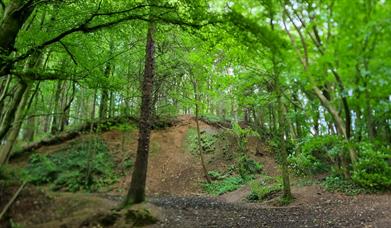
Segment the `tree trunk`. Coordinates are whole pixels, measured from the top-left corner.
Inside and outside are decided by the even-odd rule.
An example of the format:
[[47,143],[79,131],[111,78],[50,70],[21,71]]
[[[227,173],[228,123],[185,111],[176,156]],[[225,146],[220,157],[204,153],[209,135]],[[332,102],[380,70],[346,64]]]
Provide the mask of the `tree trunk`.
[[108,104],[107,106],[108,100],[108,93],[107,89],[103,89],[102,91],[100,103],[99,108],[99,118],[102,119],[106,119],[107,117],[107,108]]
[[351,135],[351,125],[352,119],[350,110],[347,99],[348,98],[344,97],[343,96],[342,101],[345,113],[345,121],[346,137],[348,139],[350,139]]
[[96,105],[97,95],[97,91],[95,88],[94,93],[92,105],[91,116],[90,115],[91,120],[94,120],[95,119]]
[[[102,119],[106,119],[107,117],[108,110],[109,92],[107,88],[103,88],[102,91],[100,103],[99,110],[99,118]],[[111,73],[111,63],[109,62],[107,62],[104,74],[106,78],[109,78]]]
[[0,141],[3,139],[9,130],[13,121],[15,117],[15,112],[16,114],[19,105],[27,88],[26,84],[22,82],[20,82],[18,86],[17,90],[9,107],[7,112],[5,114],[0,127]]
[[12,77],[13,76],[9,75],[5,82],[0,87],[0,91],[2,91],[0,95],[0,118],[3,116],[1,115],[3,112],[4,107],[4,103],[9,87],[11,83]]
[[65,104],[64,103],[63,108],[61,116],[60,127],[60,131],[64,131],[65,127],[69,125],[69,121],[70,111],[72,104],[74,100],[76,91],[76,86],[74,82],[72,85],[72,92],[69,98],[69,101],[67,97],[63,99]]
[[372,108],[370,102],[369,94],[370,93],[366,92],[366,108],[365,113],[366,111],[366,116],[367,124],[366,122],[368,133],[369,140],[370,139],[374,139],[376,136],[376,131],[373,123],[373,119]]
[[286,121],[284,108],[281,99],[281,94],[277,94],[277,101],[279,108],[278,120],[279,122],[279,131],[280,147],[281,163],[283,182],[283,198],[288,199],[292,198],[291,190],[290,187],[290,183],[288,165],[287,159],[288,157],[286,146],[286,140],[287,136],[285,133],[286,126],[285,123]]
[[59,115],[61,103],[60,104],[61,100],[60,98],[61,96],[61,90],[63,82],[61,81],[57,81],[55,93],[53,103],[54,103],[54,107],[53,109],[54,111],[52,119],[51,132],[51,134],[55,134],[60,131],[59,121],[60,117]]
[[[108,117],[109,107],[110,94],[108,88],[105,86],[107,85],[103,85],[101,96],[100,104],[99,109],[99,118],[101,119],[105,119]],[[107,79],[110,78],[111,75],[113,71],[113,67],[111,62],[109,60],[106,64],[104,71],[104,75]],[[112,39],[110,42],[110,54],[111,56],[114,48],[114,44]]]
[[[334,109],[334,108],[326,97],[322,94],[321,90],[317,87],[313,87],[314,91],[316,95],[320,100],[322,104],[328,111],[331,115],[336,125],[338,133],[341,135],[348,141],[349,139],[346,132],[345,126],[342,119],[339,115],[338,111]],[[356,151],[352,148],[349,145],[349,155],[354,168],[355,163],[357,159]]]
[[199,122],[199,107],[198,102],[200,102],[200,99],[197,88],[197,82],[194,78],[193,83],[193,85],[195,101],[195,117],[197,134],[197,138],[198,150],[200,154],[201,163],[205,178],[208,183],[211,183],[211,180],[208,174],[208,173],[204,159],[203,153],[204,155],[204,153],[201,140],[201,136]]
[[313,120],[314,134],[317,136],[321,135],[320,134],[320,127],[319,122],[320,116],[319,109],[317,109],[314,114],[313,116]]
[[272,123],[271,123],[273,127],[273,131],[272,134],[275,135],[275,133],[277,130],[277,122],[276,118],[275,109],[273,105],[269,106],[271,107],[270,111],[271,110]]
[[116,96],[114,92],[110,92],[110,96],[109,111],[109,118],[114,117],[115,115],[115,96]]
[[153,88],[155,61],[154,53],[155,49],[154,37],[155,29],[155,24],[151,21],[148,27],[147,38],[144,77],[142,84],[142,96],[139,129],[139,136],[138,141],[137,154],[134,169],[130,186],[128,193],[123,205],[126,206],[135,203],[139,203],[145,201],[145,188],[147,172],[149,148],[151,129],[150,114],[151,116],[151,107],[153,92]]
[[245,107],[243,111],[244,113],[243,124],[246,126],[248,126],[250,121],[249,110],[247,107],[246,108]]
[[0,20],[0,77],[4,77],[4,76],[9,74],[12,66],[8,63],[4,57],[9,56],[11,52],[16,48],[14,47],[16,38],[20,30],[24,24],[35,8],[35,4],[33,0],[12,0],[5,9],[2,20]]
[[34,138],[35,131],[36,125],[36,118],[31,116],[27,118],[27,122],[24,129],[23,134],[23,141],[26,142],[32,142]]
[[28,101],[30,97],[31,85],[26,85],[26,89],[20,102],[18,106],[17,110],[15,114],[15,118],[13,122],[12,127],[8,135],[7,139],[0,152],[0,165],[4,165],[6,163],[10,156],[12,149],[15,144],[25,115],[26,107]]
[[56,91],[54,97],[54,106],[53,111],[54,111],[53,115],[52,124],[51,133],[54,134],[58,133],[61,129],[61,125],[62,113],[62,106],[64,97],[60,95],[66,93],[62,90],[66,87],[63,81],[58,81],[56,87]]
[[[294,107],[294,111],[296,115],[295,116],[295,120],[296,134],[297,138],[301,138],[302,136],[302,128],[301,124],[302,122],[300,118],[301,117],[298,117],[299,110],[298,109],[296,106],[297,105],[292,106]],[[296,103],[300,102],[299,101],[298,96],[295,92],[292,95],[293,101]]]

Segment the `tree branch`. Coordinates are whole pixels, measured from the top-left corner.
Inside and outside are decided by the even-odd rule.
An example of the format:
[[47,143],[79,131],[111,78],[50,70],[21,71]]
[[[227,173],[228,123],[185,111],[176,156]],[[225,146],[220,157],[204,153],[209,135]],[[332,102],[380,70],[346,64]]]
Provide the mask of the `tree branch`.
[[61,80],[67,80],[71,81],[78,82],[78,80],[82,79],[86,76],[83,77],[79,77],[77,80],[73,75],[68,75],[63,73],[53,72],[45,72],[45,73],[33,71],[23,71],[21,72],[16,70],[12,70],[11,73],[16,76],[22,79],[23,80],[42,81]]
[[0,5],[2,8],[4,12],[6,6],[5,5],[3,1],[4,0],[0,0]]
[[58,42],[64,47],[64,48],[71,58],[75,65],[79,65],[78,64],[76,60],[75,57],[70,51],[66,45],[61,41]]

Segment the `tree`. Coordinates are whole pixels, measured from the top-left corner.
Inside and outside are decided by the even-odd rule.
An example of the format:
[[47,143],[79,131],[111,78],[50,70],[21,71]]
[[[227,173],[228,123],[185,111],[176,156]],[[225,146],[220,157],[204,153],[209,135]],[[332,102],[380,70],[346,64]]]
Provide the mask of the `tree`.
[[124,202],[124,206],[135,203],[139,203],[145,201],[145,188],[147,172],[149,148],[151,131],[151,114],[152,104],[153,88],[155,69],[155,46],[154,35],[156,28],[155,22],[150,22],[148,26],[147,34],[145,63],[144,74],[142,85],[142,95],[141,108],[139,122],[139,134],[137,150],[137,154],[134,171],[133,170],[131,184]]

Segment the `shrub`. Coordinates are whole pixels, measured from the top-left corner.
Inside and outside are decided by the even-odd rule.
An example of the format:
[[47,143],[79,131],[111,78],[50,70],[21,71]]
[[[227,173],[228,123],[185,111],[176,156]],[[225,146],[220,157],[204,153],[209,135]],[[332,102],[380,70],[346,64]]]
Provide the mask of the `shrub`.
[[248,200],[253,201],[263,200],[281,191],[282,189],[282,178],[273,179],[272,177],[268,176],[262,176],[260,180],[254,180],[249,183],[250,188],[251,192],[247,197]]
[[328,191],[333,192],[340,192],[344,193],[348,195],[355,195],[368,192],[367,190],[361,187],[356,184],[351,180],[347,180],[340,176],[331,175],[333,176],[328,176],[323,182],[322,184],[324,188]]
[[259,174],[261,171],[263,167],[260,163],[258,163],[254,160],[243,154],[239,159],[238,162],[238,171],[240,175],[243,179],[253,179],[254,175]]
[[363,187],[373,189],[380,190],[391,189],[391,167],[387,160],[391,158],[391,154],[389,150],[383,149],[376,150],[372,144],[368,143],[361,143],[359,146],[359,157],[352,175],[352,180],[359,185]]
[[133,160],[130,158],[126,158],[122,163],[122,169],[124,170],[128,170],[132,168],[134,164],[133,165]]
[[215,171],[209,171],[208,173],[211,178],[216,181],[209,183],[203,183],[203,189],[210,194],[215,195],[220,195],[227,192],[233,191],[237,189],[249,181],[255,178],[255,174],[259,174],[262,169],[262,165],[244,155],[242,155],[238,161],[237,165],[230,165],[226,171],[222,173]]
[[244,153],[247,151],[248,137],[249,136],[259,136],[257,132],[249,128],[241,128],[239,124],[235,122],[232,124],[232,128],[231,131],[237,140],[238,148],[240,153]]
[[56,179],[58,174],[61,172],[60,167],[59,167],[54,163],[54,159],[50,159],[48,156],[36,154],[33,154],[29,160],[29,164],[26,170],[25,169],[27,176],[28,181],[34,184],[40,185],[41,184],[45,184],[51,182],[52,182]]
[[216,171],[209,171],[208,173],[209,177],[213,180],[219,180],[224,179],[224,177],[220,172]]
[[[217,135],[212,133],[205,132],[201,132],[200,136],[201,138],[201,145],[204,153],[212,153],[216,150],[215,145],[217,141]],[[193,154],[199,154],[198,142],[197,133],[196,129],[189,129],[187,133],[186,140],[188,147],[189,151]]]
[[311,175],[325,172],[330,171],[333,163],[339,156],[344,154],[346,150],[346,145],[343,140],[336,136],[318,136],[316,137],[305,137],[302,141],[298,143],[293,153],[289,155],[288,160],[290,168],[292,168],[296,174],[301,175]]
[[73,192],[81,190],[96,191],[102,187],[114,183],[116,180],[117,176],[114,170],[114,163],[108,152],[107,146],[99,139],[90,139],[88,140],[78,141],[70,146],[70,147],[50,155],[40,155],[36,154],[31,157],[28,165],[23,171],[25,179],[30,182],[37,185],[48,184],[55,190],[63,189],[64,190]]

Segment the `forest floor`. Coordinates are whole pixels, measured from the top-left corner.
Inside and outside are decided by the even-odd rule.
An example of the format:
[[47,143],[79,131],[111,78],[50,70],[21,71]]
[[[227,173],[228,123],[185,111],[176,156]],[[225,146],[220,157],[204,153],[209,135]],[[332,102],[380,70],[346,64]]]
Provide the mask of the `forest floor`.
[[[147,192],[148,198],[148,207],[156,212],[159,221],[150,227],[391,227],[391,193],[373,194],[362,194],[354,196],[348,196],[341,193],[333,193],[325,191],[321,185],[314,183],[305,186],[300,178],[292,178],[292,190],[295,200],[287,206],[276,206],[276,197],[259,203],[250,203],[246,199],[250,192],[250,187],[244,186],[235,191],[213,197],[204,192],[201,187],[204,180],[199,157],[188,152],[186,148],[186,135],[188,130],[195,127],[195,122],[191,117],[183,116],[175,126],[162,130],[154,130],[151,139],[151,152],[148,167]],[[25,227],[79,227],[88,226],[87,221],[95,216],[101,217],[119,204],[125,194],[131,180],[131,174],[125,175],[113,186],[101,193],[75,193],[53,192],[44,187],[26,186],[10,209],[8,215],[15,224],[19,224]],[[99,135],[105,141],[116,162],[120,164],[128,155],[134,160],[137,142],[137,132],[124,133],[118,130],[110,130]],[[278,167],[267,148],[262,150],[262,156],[255,156],[255,143],[249,140],[249,152],[253,158],[264,165],[263,173],[275,177],[280,174]],[[229,165],[226,161],[213,154],[206,155],[207,165],[210,170],[225,170]],[[2,208],[17,190],[18,185],[0,189],[0,208]],[[40,148],[37,152],[47,154],[52,153],[67,146],[70,142],[66,142],[62,144]],[[205,131],[217,131],[217,129],[201,121],[201,129]],[[14,166],[22,166],[26,164],[26,160],[14,160]]]

